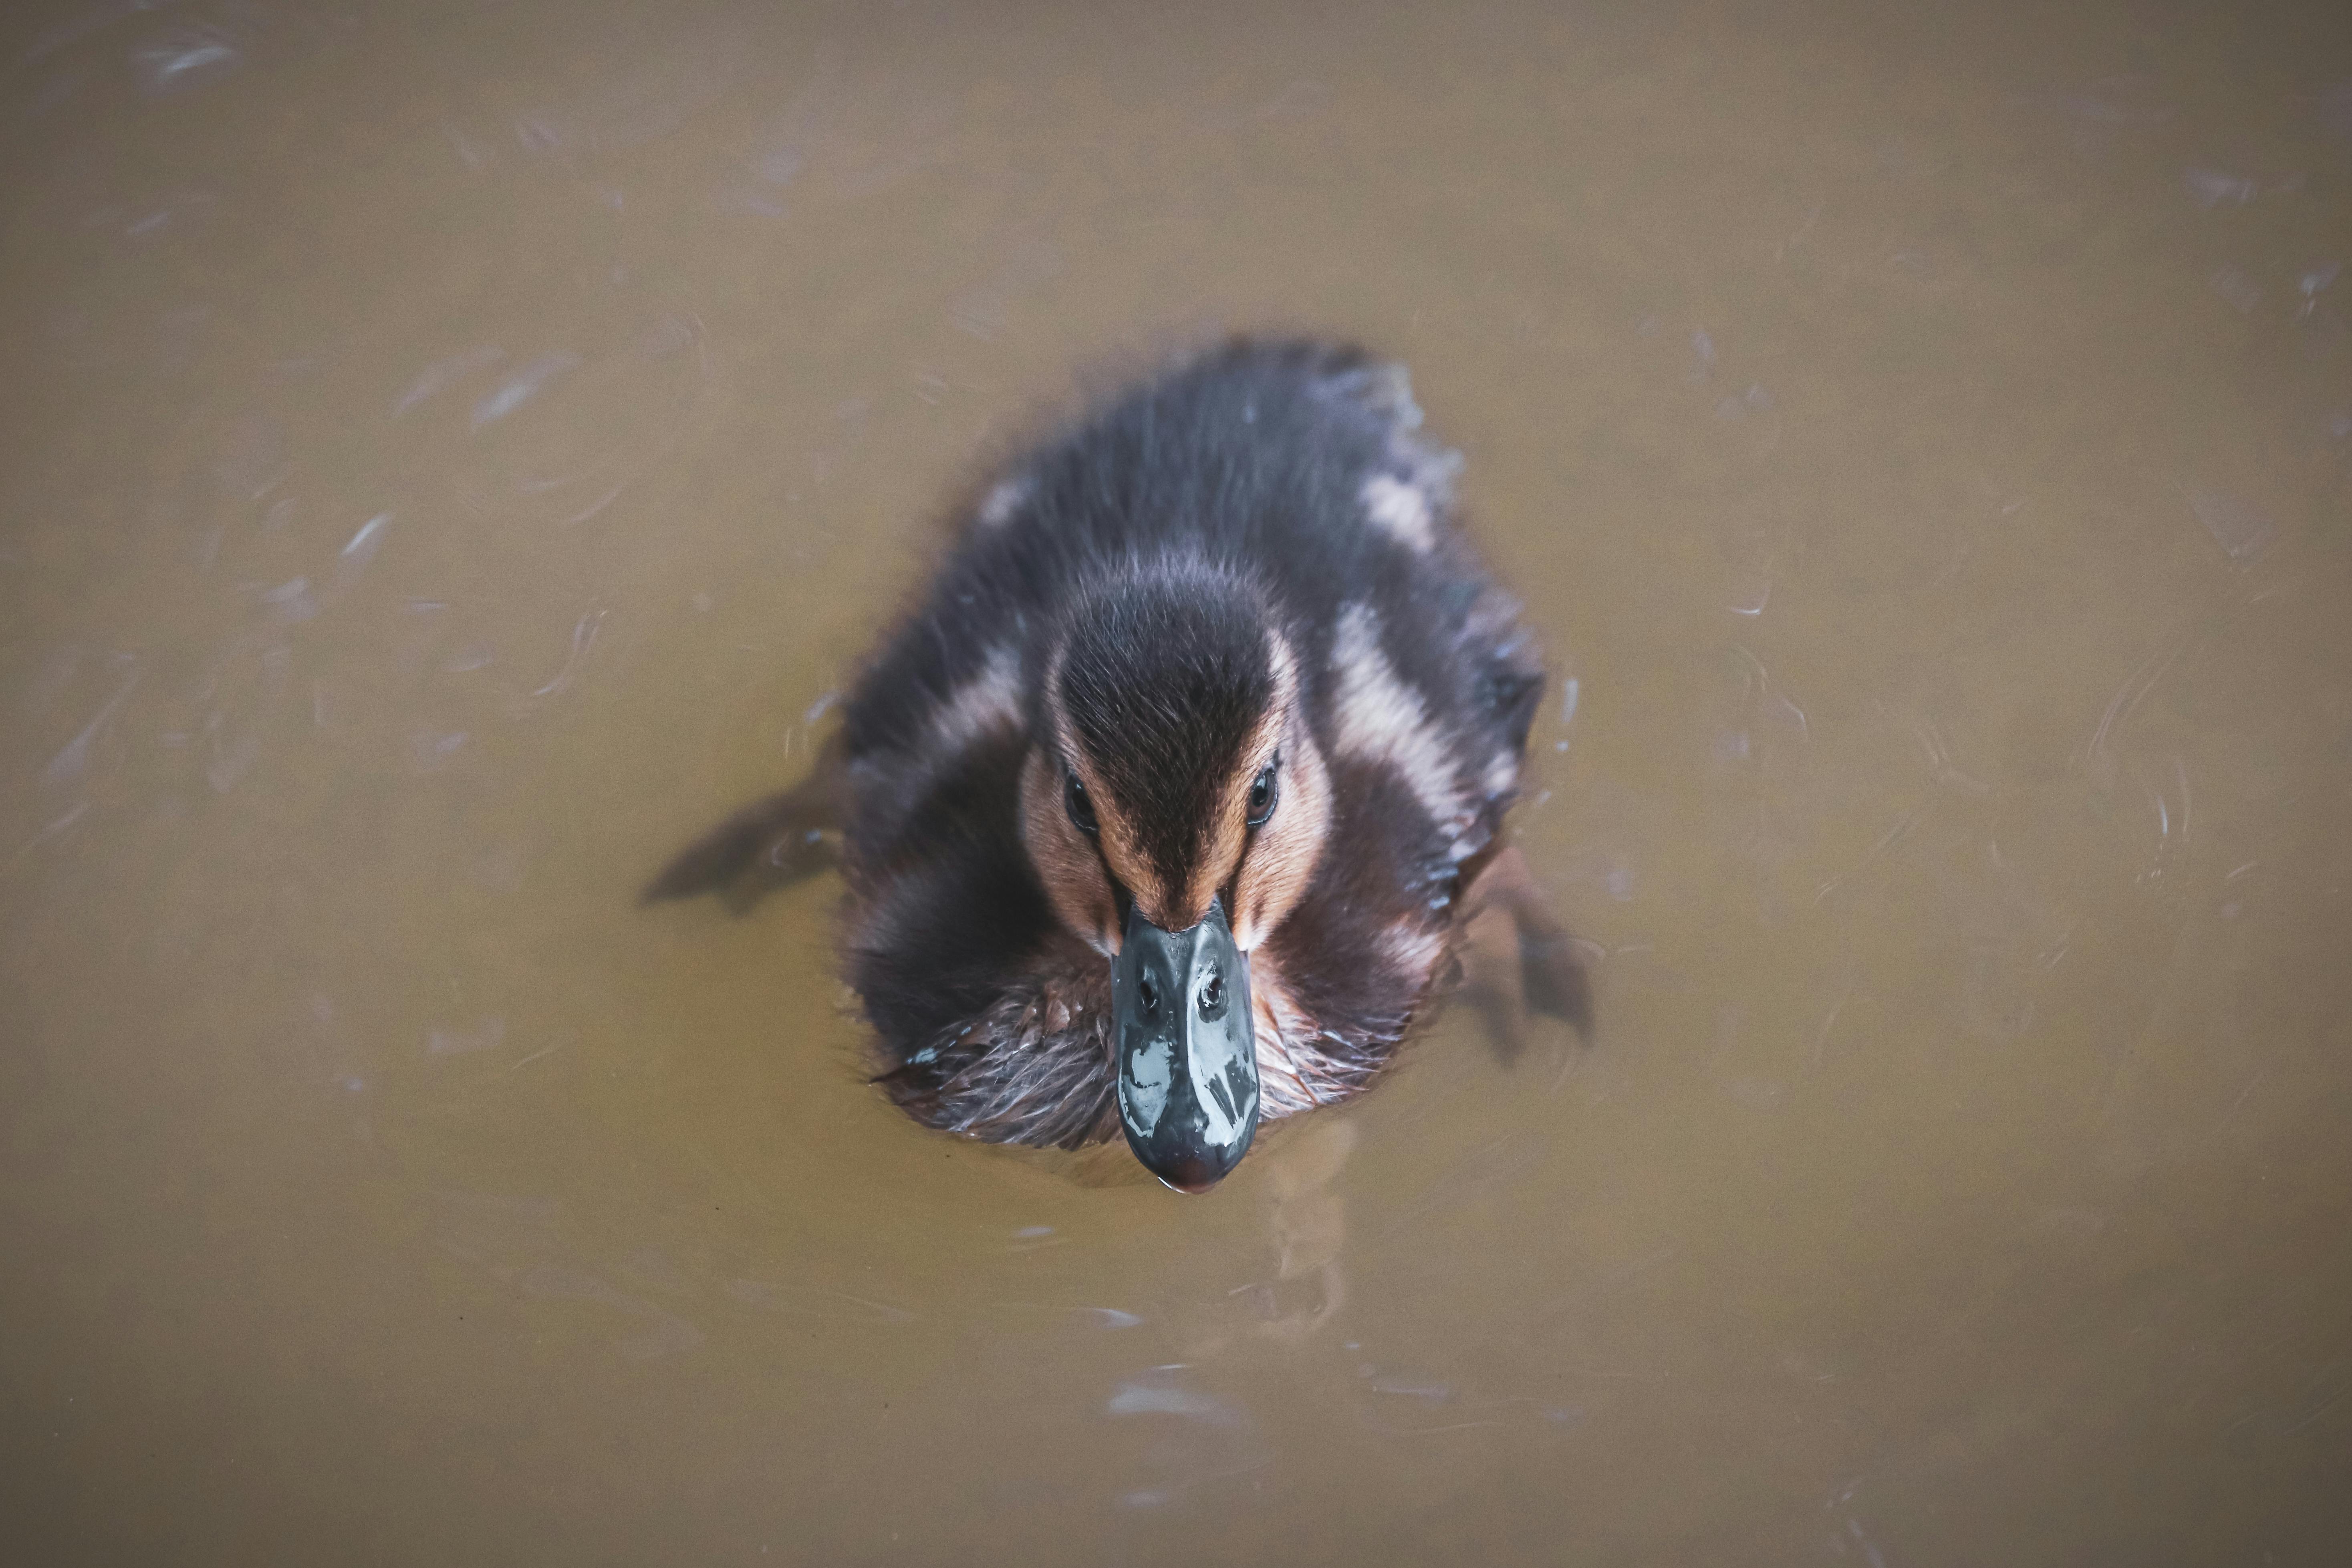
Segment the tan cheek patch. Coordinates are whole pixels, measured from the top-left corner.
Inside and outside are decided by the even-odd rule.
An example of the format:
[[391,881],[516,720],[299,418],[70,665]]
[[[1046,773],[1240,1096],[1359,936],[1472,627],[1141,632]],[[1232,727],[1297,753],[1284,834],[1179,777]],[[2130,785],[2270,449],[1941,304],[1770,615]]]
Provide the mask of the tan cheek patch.
[[1094,847],[1069,820],[1064,805],[1058,766],[1041,750],[1033,750],[1021,776],[1021,802],[1023,839],[1054,909],[1065,926],[1102,952],[1115,953],[1118,943],[1115,900]]
[[1244,951],[1256,947],[1296,907],[1308,889],[1328,837],[1331,805],[1328,774],[1314,742],[1301,734],[1285,763],[1281,797],[1272,818],[1258,832],[1243,868],[1236,895],[1235,941]]

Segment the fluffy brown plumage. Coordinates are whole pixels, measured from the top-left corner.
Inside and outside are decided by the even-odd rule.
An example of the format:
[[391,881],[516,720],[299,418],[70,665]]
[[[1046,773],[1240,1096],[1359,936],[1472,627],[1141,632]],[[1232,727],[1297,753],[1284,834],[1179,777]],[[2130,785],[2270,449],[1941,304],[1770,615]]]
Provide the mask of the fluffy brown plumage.
[[1497,858],[1543,678],[1514,602],[1490,581],[1453,515],[1454,455],[1426,441],[1402,370],[1321,342],[1242,342],[1192,360],[1105,405],[1006,469],[964,522],[928,595],[862,672],[815,779],[727,823],[657,879],[649,897],[777,886],[838,858],[848,886],[843,961],[878,1037],[879,1085],[925,1123],[991,1141],[1071,1147],[1116,1135],[1109,957],[1130,910],[1179,931],[1217,902],[1248,961],[1264,1117],[1277,1117],[1359,1093],[1388,1063],[1445,973],[1474,881],[1517,917],[1530,1003],[1582,1022],[1581,979],[1522,866]]

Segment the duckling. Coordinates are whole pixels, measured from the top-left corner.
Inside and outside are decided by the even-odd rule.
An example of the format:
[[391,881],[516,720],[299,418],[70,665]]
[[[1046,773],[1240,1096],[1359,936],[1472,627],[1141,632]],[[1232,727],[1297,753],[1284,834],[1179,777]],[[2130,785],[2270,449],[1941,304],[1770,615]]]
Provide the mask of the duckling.
[[715,890],[743,900],[838,863],[848,887],[841,953],[879,1044],[877,1084],[919,1121],[985,1141],[1072,1148],[1123,1134],[1142,1165],[1173,1189],[1205,1191],[1243,1158],[1260,1122],[1347,1100],[1374,1082],[1449,974],[1468,914],[1497,903],[1516,921],[1527,1005],[1583,1026],[1586,997],[1570,944],[1503,834],[1544,682],[1517,605],[1489,578],[1454,515],[1458,455],[1428,440],[1403,367],[1318,341],[1242,341],[1202,353],[1131,388],[1002,471],[969,510],[931,588],[856,680],[836,733],[806,784],[740,814],[678,858],[646,891],[649,900]]

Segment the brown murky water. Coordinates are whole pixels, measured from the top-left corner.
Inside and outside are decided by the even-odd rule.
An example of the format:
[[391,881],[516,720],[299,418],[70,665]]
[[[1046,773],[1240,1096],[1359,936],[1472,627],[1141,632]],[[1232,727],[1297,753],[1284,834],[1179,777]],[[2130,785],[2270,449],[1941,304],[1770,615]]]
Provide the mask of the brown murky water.
[[[1856,7],[1213,8],[87,4],[7,23],[5,532],[0,532],[0,1533],[48,1562],[2218,1563],[2332,1563],[2352,1516],[2352,10],[1965,7],[1902,22]],[[1404,357],[1558,675],[1521,841],[1596,957],[1596,1042],[1544,1036],[1507,1063],[1456,1008],[1356,1108],[1282,1128],[1213,1196],[1178,1200],[1126,1159],[1004,1153],[922,1132],[862,1087],[818,886],[757,909],[632,907],[642,879],[721,813],[799,775],[843,674],[919,576],[940,508],[1086,368],[1267,323],[1353,334]]]

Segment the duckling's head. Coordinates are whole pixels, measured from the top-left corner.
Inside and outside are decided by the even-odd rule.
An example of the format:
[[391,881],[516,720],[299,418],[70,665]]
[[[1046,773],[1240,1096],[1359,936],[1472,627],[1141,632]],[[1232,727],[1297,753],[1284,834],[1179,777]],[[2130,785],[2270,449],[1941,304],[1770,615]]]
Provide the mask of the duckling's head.
[[1062,626],[1045,665],[1034,743],[1023,777],[1024,840],[1060,920],[1112,960],[1120,1116],[1137,1157],[1171,1187],[1198,1192],[1220,1180],[1246,1152],[1255,1127],[1259,1094],[1249,956],[1298,904],[1321,852],[1331,814],[1328,775],[1306,721],[1300,663],[1262,594],[1244,575],[1209,563],[1143,563],[1082,596]]

